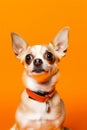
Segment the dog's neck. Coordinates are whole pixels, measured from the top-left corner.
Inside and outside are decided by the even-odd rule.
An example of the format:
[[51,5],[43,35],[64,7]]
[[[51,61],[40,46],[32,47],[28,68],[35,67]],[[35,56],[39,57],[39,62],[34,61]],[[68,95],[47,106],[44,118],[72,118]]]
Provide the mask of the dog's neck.
[[53,91],[47,92],[43,92],[39,91],[35,92],[28,89],[30,88],[26,88],[26,92],[29,97],[30,98],[37,101],[42,102],[48,102],[48,100],[49,100],[53,97],[55,93],[55,89],[51,90]]
[[59,72],[58,72],[54,75],[47,81],[43,83],[38,83],[34,78],[30,77],[25,73],[27,72],[24,72],[23,76],[23,80],[26,87],[27,88],[28,88],[33,91],[37,91],[48,92],[52,90],[54,88],[58,78]]

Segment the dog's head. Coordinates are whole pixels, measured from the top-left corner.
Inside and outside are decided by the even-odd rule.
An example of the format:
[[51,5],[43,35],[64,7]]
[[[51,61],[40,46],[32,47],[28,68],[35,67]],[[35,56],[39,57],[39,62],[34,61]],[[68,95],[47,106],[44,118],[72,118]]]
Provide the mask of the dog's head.
[[39,82],[44,82],[48,80],[54,75],[57,73],[58,73],[58,63],[62,57],[66,54],[66,52],[68,45],[68,36],[69,28],[67,27],[63,29],[57,34],[57,35],[52,42],[47,45],[41,45],[41,44],[39,45],[31,46],[27,44],[23,38],[15,33],[11,33],[12,41],[12,43],[13,49],[18,59],[22,60],[21,61],[24,65],[25,70],[26,74],[30,77],[32,77],[38,81]]

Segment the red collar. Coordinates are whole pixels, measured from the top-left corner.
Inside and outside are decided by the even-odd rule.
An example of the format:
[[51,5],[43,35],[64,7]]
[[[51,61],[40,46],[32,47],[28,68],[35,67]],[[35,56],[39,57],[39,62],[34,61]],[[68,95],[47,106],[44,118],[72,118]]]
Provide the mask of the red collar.
[[53,89],[53,90],[49,92],[45,92],[43,93],[31,91],[30,89],[26,88],[26,91],[29,97],[40,102],[46,102],[51,98],[52,98],[55,93],[55,89]]

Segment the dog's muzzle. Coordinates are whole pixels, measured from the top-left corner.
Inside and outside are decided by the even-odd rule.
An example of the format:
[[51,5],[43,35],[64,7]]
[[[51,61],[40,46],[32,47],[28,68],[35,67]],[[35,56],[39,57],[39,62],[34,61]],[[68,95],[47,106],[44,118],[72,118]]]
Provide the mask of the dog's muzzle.
[[36,58],[33,62],[34,68],[32,72],[39,73],[44,72],[45,71],[42,66],[43,62],[42,59],[38,58]]

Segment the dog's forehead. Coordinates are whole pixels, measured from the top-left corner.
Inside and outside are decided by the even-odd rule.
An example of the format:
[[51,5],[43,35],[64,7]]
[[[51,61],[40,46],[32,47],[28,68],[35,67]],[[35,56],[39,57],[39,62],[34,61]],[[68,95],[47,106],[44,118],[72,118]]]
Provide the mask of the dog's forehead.
[[31,50],[32,53],[37,54],[42,53],[43,54],[47,49],[48,48],[44,45],[35,45],[33,46],[32,46],[30,50]]

